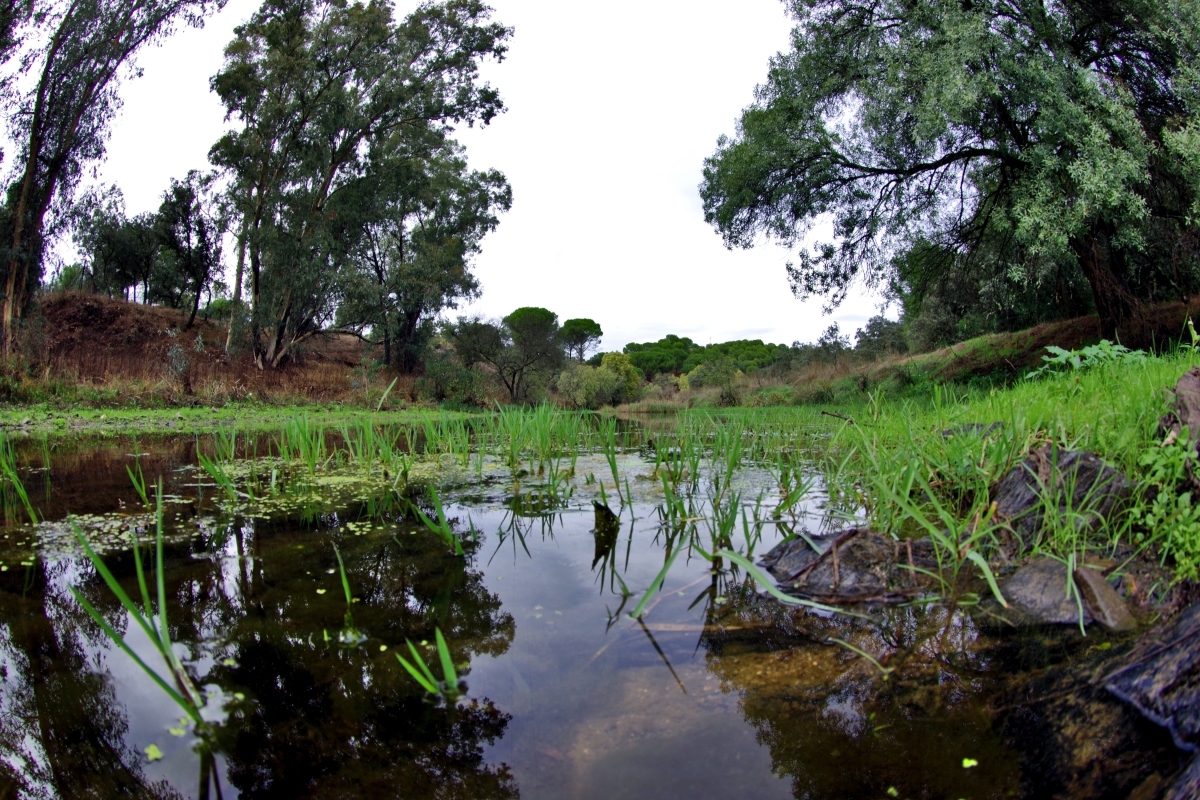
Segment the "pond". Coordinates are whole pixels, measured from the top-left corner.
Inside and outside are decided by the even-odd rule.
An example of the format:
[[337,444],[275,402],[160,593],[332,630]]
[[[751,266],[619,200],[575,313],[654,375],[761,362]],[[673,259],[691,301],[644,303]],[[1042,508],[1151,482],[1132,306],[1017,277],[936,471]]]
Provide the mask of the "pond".
[[[778,602],[733,556],[754,560],[784,538],[801,534],[822,542],[857,513],[830,502],[809,456],[823,434],[781,426],[760,430],[713,421],[684,430],[537,411],[507,414],[475,424],[431,418],[406,425],[377,427],[368,417],[328,430],[297,419],[279,431],[198,436],[34,438],[7,441],[6,521],[0,554],[0,797],[211,797],[664,798],[1015,797],[1066,784],[1069,761],[1031,766],[1050,734],[1033,735],[1004,714],[1026,685],[1014,679],[1087,658],[1106,638],[1069,629],[999,636],[984,633],[963,609],[919,602],[857,609],[858,616]],[[142,604],[130,531],[137,531],[155,617],[156,480],[162,477],[162,587],[171,652],[203,701],[199,726],[163,688],[178,685],[165,659],[84,551],[80,535],[139,609]],[[445,680],[442,697],[424,690],[396,655],[445,679],[439,633],[463,692]],[[1148,725],[1137,758],[1150,765],[1168,748]]]

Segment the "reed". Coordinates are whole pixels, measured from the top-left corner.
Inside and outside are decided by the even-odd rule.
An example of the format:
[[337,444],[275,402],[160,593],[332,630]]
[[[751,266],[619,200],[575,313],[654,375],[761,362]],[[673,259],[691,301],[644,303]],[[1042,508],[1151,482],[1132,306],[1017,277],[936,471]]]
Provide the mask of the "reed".
[[442,681],[437,679],[411,640],[406,640],[412,659],[411,663],[397,652],[396,658],[403,667],[429,694],[438,696],[449,705],[453,705],[463,693],[464,689],[453,663],[452,657],[443,635],[439,628],[435,628],[436,647],[443,674]]

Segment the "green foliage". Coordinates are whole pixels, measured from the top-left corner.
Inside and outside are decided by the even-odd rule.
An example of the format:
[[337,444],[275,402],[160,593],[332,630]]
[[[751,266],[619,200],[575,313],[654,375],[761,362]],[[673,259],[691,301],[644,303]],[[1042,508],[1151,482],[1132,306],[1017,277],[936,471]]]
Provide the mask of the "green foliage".
[[443,699],[447,704],[452,704],[461,696],[463,689],[456,670],[447,644],[440,630],[435,628],[436,647],[443,673],[443,680],[438,681],[411,640],[406,640],[412,659],[411,663],[399,654],[396,654],[398,661],[411,676],[428,692]]
[[424,373],[415,383],[416,392],[420,398],[440,403],[447,402],[458,405],[485,407],[489,404],[489,381],[476,367],[463,365],[452,352],[440,350],[427,355],[423,362]]
[[634,364],[649,377],[662,373],[689,373],[704,362],[721,358],[731,359],[742,371],[765,368],[787,360],[793,352],[785,345],[765,344],[760,340],[738,340],[702,346],[685,337],[669,335],[656,342],[627,344],[622,350],[631,357]]
[[1119,344],[1114,344],[1105,339],[1094,345],[1087,346],[1075,351],[1068,351],[1055,345],[1045,348],[1052,354],[1043,356],[1044,365],[1028,375],[1031,380],[1058,372],[1084,370],[1107,364],[1128,364],[1145,362],[1146,352],[1131,350]]
[[498,225],[498,213],[511,207],[511,190],[503,175],[495,171],[469,171],[461,147],[449,140],[430,142],[422,158],[414,159],[406,148],[391,154],[377,168],[377,180],[358,186],[353,195],[356,212],[354,235],[360,245],[350,250],[348,263],[340,279],[343,294],[337,309],[336,325],[361,331],[369,325],[372,338],[384,346],[384,362],[408,374],[415,370],[434,331],[433,320],[440,312],[479,295],[479,284],[469,269],[471,258],[479,252],[482,239]]
[[645,379],[644,374],[633,363],[631,358],[626,353],[604,353],[601,362],[601,369],[610,371],[616,375],[620,381],[618,390],[614,399],[617,402],[632,402],[639,399]]
[[209,289],[215,273],[220,269],[224,223],[217,212],[211,190],[212,179],[201,176],[198,171],[193,170],[181,181],[172,180],[170,188],[166,191],[155,219],[155,232],[159,239],[163,257],[160,261],[168,273],[173,272],[174,281],[180,288],[179,299],[186,293],[192,298],[191,311],[184,329],[191,328],[199,309],[202,295]]
[[1140,531],[1136,539],[1140,545],[1148,535],[1158,544],[1164,556],[1174,559],[1179,578],[1194,580],[1200,578],[1200,504],[1190,491],[1196,455],[1193,442],[1186,427],[1176,441],[1147,447],[1137,462],[1143,470],[1143,496],[1150,499],[1134,507],[1132,516]]
[[[1148,297],[1157,291],[1182,292],[1173,248],[1196,232],[1185,220],[1199,193],[1191,175],[1197,115],[1193,94],[1200,22],[1193,5],[1157,0],[1111,5],[1065,0],[1050,6],[893,0],[864,7],[850,0],[788,0],[795,23],[791,51],[776,58],[732,138],[722,137],[705,166],[701,192],[706,218],[731,246],[752,247],[763,233],[790,245],[798,243],[817,220],[832,217],[832,240],[804,249],[788,272],[796,296],[822,295],[838,303],[856,279],[875,286],[893,281],[897,258],[920,242],[931,242],[973,272],[982,258],[994,263],[991,275],[1011,266],[1021,286],[1048,293],[1060,265],[1068,264],[1086,277],[1106,336],[1118,325],[1137,321],[1128,286]],[[1195,257],[1190,258],[1188,281],[1195,282]]]
[[529,399],[532,389],[544,381],[548,383],[551,373],[561,365],[564,356],[559,336],[557,317],[553,312],[538,307],[526,307],[517,310],[500,321],[485,321],[477,317],[463,318],[448,327],[446,331],[460,360],[467,365],[482,363],[490,366],[509,394],[511,402]]
[[591,319],[583,318],[564,320],[560,333],[561,338],[569,354],[581,362],[585,360],[587,353],[597,347],[603,335],[603,331],[600,325]]
[[556,379],[556,390],[573,408],[593,410],[616,403],[625,387],[625,382],[620,374],[607,367],[597,367],[581,364],[574,364],[566,367]]
[[[261,366],[277,366],[287,359],[293,347],[333,319],[343,292],[352,292],[356,309],[345,322],[358,325],[369,316],[386,323],[382,332],[397,336],[404,351],[432,313],[428,305],[444,304],[475,291],[473,279],[463,273],[479,237],[494,224],[492,213],[507,203],[507,186],[497,173],[468,174],[447,134],[457,124],[487,123],[504,108],[495,90],[478,79],[481,60],[504,55],[511,30],[489,21],[490,9],[478,0],[447,0],[420,4],[400,22],[393,19],[390,3],[287,2],[265,5],[236,30],[222,69],[211,81],[235,126],[211,149],[211,160],[231,177],[229,200],[248,254],[252,339]],[[396,249],[376,254],[385,272],[374,275],[369,251],[379,247]],[[430,240],[412,230],[428,220]]]
[[870,360],[879,359],[888,356],[907,353],[908,347],[904,335],[904,324],[900,321],[892,321],[880,315],[868,320],[864,327],[857,330],[854,350],[855,355]]

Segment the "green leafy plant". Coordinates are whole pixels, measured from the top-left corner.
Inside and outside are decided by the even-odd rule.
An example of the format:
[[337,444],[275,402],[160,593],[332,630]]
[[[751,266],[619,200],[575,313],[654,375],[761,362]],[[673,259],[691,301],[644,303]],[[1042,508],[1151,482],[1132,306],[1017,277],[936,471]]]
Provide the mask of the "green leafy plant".
[[1043,356],[1044,365],[1029,374],[1028,379],[1035,379],[1063,372],[1071,372],[1090,369],[1105,364],[1131,364],[1144,362],[1146,358],[1145,352],[1132,350],[1122,345],[1113,343],[1107,340],[1101,340],[1098,344],[1086,346],[1078,350],[1069,351],[1057,346],[1050,346],[1046,348],[1050,355]]
[[97,553],[93,549],[84,534],[72,520],[72,527],[76,538],[96,570],[110,590],[161,656],[174,685],[170,684],[145,662],[75,586],[69,587],[74,597],[113,642],[134,661],[145,674],[171,698],[191,722],[197,735],[206,740],[212,732],[212,723],[205,721],[200,714],[205,701],[181,661],[172,648],[167,620],[163,561],[162,500],[161,478],[156,487],[155,581],[157,605],[155,609],[141,555],[140,544],[134,531],[130,532],[136,575],[142,603],[141,608],[131,599]]
[[419,507],[413,506],[418,516],[428,529],[438,535],[453,549],[455,555],[460,556],[464,555],[461,538],[453,531],[446,518],[440,498],[435,488],[430,487],[430,496],[435,508],[436,522],[426,515]]
[[411,640],[406,640],[412,659],[411,663],[400,654],[396,653],[396,658],[408,673],[430,694],[439,696],[449,704],[453,704],[463,693],[464,688],[461,684],[448,647],[440,629],[435,628],[436,647],[443,673],[443,679],[439,682]]

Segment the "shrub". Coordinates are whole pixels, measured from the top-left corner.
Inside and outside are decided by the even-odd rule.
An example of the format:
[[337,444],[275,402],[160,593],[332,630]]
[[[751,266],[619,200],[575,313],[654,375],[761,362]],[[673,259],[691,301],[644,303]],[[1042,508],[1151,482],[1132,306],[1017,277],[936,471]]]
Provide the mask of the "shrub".
[[602,358],[601,368],[607,369],[618,375],[621,380],[621,387],[617,398],[617,402],[633,402],[639,399],[644,381],[644,373],[633,364],[629,355],[621,353],[605,353]]
[[617,401],[624,387],[621,375],[606,367],[596,367],[585,365],[570,365],[557,378],[556,386],[559,393],[569,404],[577,408],[593,410],[605,405],[610,405]]
[[435,351],[427,356],[424,362],[424,374],[415,382],[415,391],[421,399],[442,403],[486,407],[488,403],[488,395],[489,383],[480,370],[472,366],[465,366],[448,351]]

